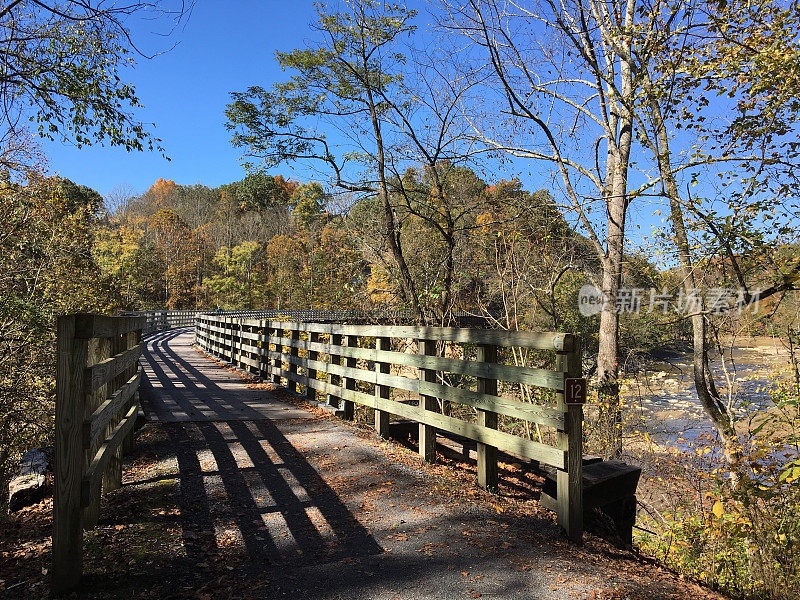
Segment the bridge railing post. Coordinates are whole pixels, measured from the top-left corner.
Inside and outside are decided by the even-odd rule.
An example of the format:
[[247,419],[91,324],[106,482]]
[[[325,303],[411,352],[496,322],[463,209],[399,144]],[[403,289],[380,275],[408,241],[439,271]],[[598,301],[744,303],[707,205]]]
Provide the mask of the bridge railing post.
[[53,557],[52,586],[54,594],[76,587],[80,581],[82,567],[83,539],[81,491],[85,458],[80,424],[85,418],[84,388],[89,346],[88,340],[75,338],[75,315],[60,316],[57,321],[57,371],[55,417],[56,456],[53,516],[52,553]]
[[[485,489],[494,490],[498,488],[498,461],[497,448],[484,443],[477,442],[477,469],[478,485]],[[481,344],[477,348],[477,361],[481,363],[497,363],[497,346]],[[477,393],[496,396],[498,391],[497,380],[491,378],[477,377]],[[477,414],[477,424],[492,429],[498,429],[498,415],[494,412],[478,409]]]
[[[342,334],[331,333],[329,337],[330,352],[329,357],[329,365],[341,365],[341,357],[335,349],[336,346],[342,346]],[[328,405],[338,409],[341,405],[341,398],[333,394],[328,394],[326,401]],[[329,372],[328,377],[328,383],[332,386],[341,386],[341,379],[339,375]]]
[[[342,417],[346,420],[354,420],[354,402],[347,399],[343,399],[342,404]],[[358,347],[358,337],[354,335],[347,335],[343,337],[342,345],[349,347]],[[356,390],[356,379],[344,376],[343,378],[343,387],[347,390]],[[353,357],[345,357],[344,362],[345,367],[356,369],[357,365],[357,359]]]
[[[435,446],[436,444],[436,427],[420,422],[418,439],[419,441],[419,453],[426,462],[435,462],[436,454]],[[425,356],[436,356],[436,340],[419,339],[418,354]],[[423,410],[434,411],[437,404],[436,397],[420,394],[419,399],[419,407]],[[429,382],[436,383],[436,371],[431,369],[423,368],[419,368],[419,378],[421,382]]]
[[291,359],[296,359],[299,355],[299,350],[297,343],[300,339],[300,333],[299,326],[295,324],[291,330],[290,337],[292,344],[289,351],[289,372],[291,376],[288,380],[287,388],[290,392],[297,393],[297,386],[298,366],[296,361]]
[[[558,447],[566,452],[566,468],[557,470],[556,475],[557,509],[558,522],[565,530],[569,538],[577,542],[582,541],[583,522],[583,410],[581,405],[565,404],[565,394],[557,394],[558,407],[566,410],[566,416],[564,430],[558,432]],[[556,369],[564,373],[564,378],[580,378],[582,372],[580,339],[576,337],[574,347],[569,351],[558,351]]]
[[[316,402],[316,389],[311,382],[316,380],[317,376],[317,370],[309,367],[306,371],[307,384],[306,389],[306,399],[311,402]],[[315,344],[319,342],[319,333],[312,331],[308,332],[308,338],[309,344]],[[307,357],[309,361],[317,361],[319,356],[318,350],[309,349],[307,353]]]
[[268,323],[265,319],[260,319],[257,329],[258,334],[262,338],[258,345],[259,349],[258,356],[258,361],[257,376],[262,381],[269,381],[269,359],[268,355],[269,351],[269,332]]
[[274,322],[275,326],[273,330],[275,337],[275,349],[276,355],[273,361],[273,370],[272,379],[275,384],[279,385],[281,384],[282,358],[283,348],[280,339],[284,336],[284,331],[280,322]]
[[[390,374],[390,364],[376,360],[375,363],[376,377],[377,381],[375,391],[376,399],[381,400],[389,400],[391,396],[391,387],[380,383],[380,378],[381,374]],[[375,413],[375,428],[378,435],[383,437],[388,438],[389,434],[389,426],[390,412],[376,408]],[[391,339],[387,337],[376,337],[376,351],[391,351]]]

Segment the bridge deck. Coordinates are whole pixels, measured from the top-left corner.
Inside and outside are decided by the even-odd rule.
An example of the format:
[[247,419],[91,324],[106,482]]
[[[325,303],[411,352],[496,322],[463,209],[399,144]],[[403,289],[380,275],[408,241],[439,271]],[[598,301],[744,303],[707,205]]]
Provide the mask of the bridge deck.
[[[632,581],[626,568],[599,567],[602,556],[566,545],[552,518],[532,505],[504,512],[501,499],[474,487],[474,474],[448,475],[440,467],[421,464],[415,452],[384,441],[349,424],[279,401],[286,392],[253,385],[191,348],[191,334],[177,329],[149,337],[142,360],[147,378],[140,391],[150,425],[138,433],[135,454],[129,458],[123,487],[111,502],[103,502],[103,522],[116,532],[143,518],[165,552],[155,560],[145,552],[141,563],[123,551],[118,557],[135,561],[111,584],[105,574],[85,576],[86,590],[115,589],[115,598],[162,597],[290,598],[315,600],[420,599],[452,600],[473,597],[552,600],[587,597],[599,586],[643,589],[655,585],[648,598],[686,597],[663,593],[655,573]],[[516,481],[505,484],[505,496],[517,486]],[[203,593],[191,594],[201,584]]]
[[141,390],[142,402],[148,420],[164,422],[186,422],[310,418],[308,412],[278,401],[269,391],[247,387],[236,373],[217,367],[192,347],[193,335],[190,330],[174,330],[158,333],[148,338],[142,360],[145,376]]

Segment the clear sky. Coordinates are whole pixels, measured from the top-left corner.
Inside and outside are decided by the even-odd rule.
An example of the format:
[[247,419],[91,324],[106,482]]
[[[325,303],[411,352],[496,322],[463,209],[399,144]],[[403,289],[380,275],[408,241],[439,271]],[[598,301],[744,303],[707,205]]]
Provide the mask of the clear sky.
[[[81,149],[58,142],[43,143],[51,172],[93,188],[105,197],[119,185],[131,188],[134,193],[142,193],[159,178],[170,179],[182,185],[201,183],[213,187],[244,178],[244,172],[239,163],[239,152],[230,145],[231,134],[225,128],[224,112],[232,91],[242,91],[255,83],[266,87],[287,77],[275,62],[275,51],[302,47],[312,34],[308,26],[317,19],[312,0],[233,0],[229,2],[198,0],[188,20],[168,38],[158,34],[169,28],[160,21],[141,21],[132,26],[133,37],[142,48],[149,51],[164,50],[177,43],[175,48],[150,60],[140,59],[135,69],[123,75],[134,84],[144,108],[136,114],[143,122],[156,124],[151,130],[161,139],[171,162],[156,152],[132,152],[98,145]],[[548,188],[560,196],[560,179],[554,179],[528,161],[510,160],[502,171],[499,165],[492,172],[497,179],[518,176],[529,190]],[[654,218],[652,205],[646,202],[632,210],[631,237],[648,234],[651,225],[660,226],[661,217]],[[272,173],[301,181],[313,178],[313,174],[301,165],[282,165]],[[408,0],[407,4],[416,6],[421,12],[419,24],[425,21],[426,4],[422,1]]]
[[[234,0],[227,2],[199,0],[185,25],[167,39],[156,35],[166,29],[163,23],[137,23],[133,30],[134,36],[143,48],[164,50],[177,41],[176,48],[151,60],[140,59],[134,70],[126,73],[146,108],[139,110],[138,117],[144,122],[157,124],[152,130],[161,139],[171,161],[167,161],[157,152],[127,152],[121,149],[98,146],[80,149],[57,142],[43,143],[51,171],[106,195],[118,184],[128,184],[137,192],[143,192],[160,177],[182,184],[201,183],[212,187],[240,179],[245,175],[238,162],[238,152],[229,144],[230,134],[224,127],[224,111],[231,91],[240,91],[253,84],[267,85],[284,77],[274,59],[275,50],[289,50],[302,45],[315,14],[311,0]],[[279,170],[291,178],[291,166]]]

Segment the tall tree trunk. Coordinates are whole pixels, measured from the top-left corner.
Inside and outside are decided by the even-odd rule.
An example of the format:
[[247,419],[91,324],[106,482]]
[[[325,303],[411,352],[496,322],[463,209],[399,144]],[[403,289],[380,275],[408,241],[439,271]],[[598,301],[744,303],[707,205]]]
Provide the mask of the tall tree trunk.
[[622,453],[622,419],[619,392],[619,314],[617,310],[617,300],[621,283],[624,252],[625,223],[627,206],[626,187],[627,174],[623,175],[618,172],[613,175],[614,183],[611,187],[611,197],[608,201],[607,255],[603,264],[602,290],[605,300],[600,317],[599,342],[597,363],[598,367],[599,421],[604,439],[604,455],[609,458],[619,458]]
[[[708,338],[705,315],[698,311],[691,316],[693,330],[693,373],[696,391],[700,402],[719,435],[725,450],[724,456],[730,476],[730,482],[733,494],[749,505],[748,483],[749,479],[743,468],[743,449],[735,427],[735,416],[721,399],[714,383],[709,364]],[[687,295],[697,289],[693,259],[686,229],[679,192],[671,165],[669,140],[661,110],[656,100],[650,100],[650,116],[655,130],[657,145],[653,145],[658,163],[660,174],[670,206],[670,220],[672,225],[681,266],[681,274]]]

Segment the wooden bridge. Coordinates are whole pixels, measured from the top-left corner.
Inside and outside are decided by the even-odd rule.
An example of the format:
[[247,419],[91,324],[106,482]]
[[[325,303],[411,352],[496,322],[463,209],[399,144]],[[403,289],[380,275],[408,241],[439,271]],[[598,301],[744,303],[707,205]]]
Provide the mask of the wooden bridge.
[[[165,423],[192,423],[202,431],[219,436],[202,423],[222,423],[248,437],[238,422],[252,422],[278,433],[272,424],[310,417],[307,412],[247,383],[233,368],[246,372],[253,380],[273,383],[350,421],[355,417],[357,405],[383,438],[399,428],[413,433],[423,460],[435,461],[437,434],[477,450],[477,484],[490,490],[498,486],[498,452],[536,463],[551,479],[541,500],[557,512],[559,522],[573,541],[582,539],[585,490],[584,463],[582,448],[582,404],[568,402],[570,385],[580,385],[580,341],[570,334],[517,332],[478,329],[372,325],[272,320],[273,314],[255,313],[220,314],[166,311],[116,317],[73,315],[59,318],[56,420],[56,474],[53,546],[53,589],[57,592],[73,588],[80,582],[83,531],[96,525],[102,492],[120,487],[122,454],[132,446],[135,427],[144,418]],[[601,498],[587,501],[630,505],[638,470],[615,470],[597,482]],[[511,433],[504,425],[523,422],[534,424],[536,439]],[[341,519],[356,533],[361,526],[338,509]],[[289,515],[294,496],[287,493],[282,511]],[[532,354],[542,366],[529,366]],[[303,477],[321,479],[305,469]],[[232,367],[225,370],[209,356]],[[359,544],[369,549],[368,535]],[[628,510],[620,521],[631,520]]]

